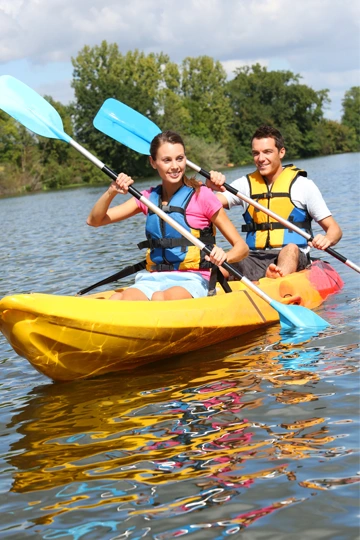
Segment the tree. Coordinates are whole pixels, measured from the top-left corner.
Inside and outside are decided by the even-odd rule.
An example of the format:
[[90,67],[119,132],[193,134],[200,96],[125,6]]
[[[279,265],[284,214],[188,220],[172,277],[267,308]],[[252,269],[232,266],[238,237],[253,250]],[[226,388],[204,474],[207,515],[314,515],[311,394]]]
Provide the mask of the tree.
[[[229,100],[225,94],[225,88],[226,74],[220,62],[216,62],[208,56],[201,56],[196,58],[186,58],[180,66],[171,63],[167,63],[164,70],[164,80],[165,86],[162,91],[160,103],[163,113],[159,118],[159,124],[164,129],[170,128],[182,134],[186,142],[187,152],[190,147],[194,149],[196,156],[203,152],[203,158],[212,156],[211,162],[223,166],[229,161],[227,155],[227,148],[231,139],[230,130],[232,115]],[[211,164],[207,163],[208,168]]]
[[202,138],[208,143],[219,143],[227,146],[229,139],[229,129],[231,124],[232,116],[229,99],[225,94],[226,73],[220,62],[214,60],[207,56],[201,56],[197,58],[186,57],[182,64],[181,75],[181,94],[184,100],[184,104],[190,115],[191,119],[191,123],[189,127],[191,134]]
[[6,179],[7,174],[14,184],[14,192],[24,190],[32,191],[41,188],[41,175],[42,169],[41,158],[38,145],[38,137],[8,115],[1,113],[0,119],[0,153],[2,162],[7,164],[4,170],[7,173],[2,176],[1,183],[3,187],[2,191],[8,191],[9,183]]
[[315,134],[318,147],[316,152],[312,155],[327,155],[346,152],[356,151],[356,138],[354,129],[333,120],[323,119],[317,126],[315,130]]
[[[301,77],[289,71],[270,71],[258,64],[240,68],[235,71],[235,78],[228,83],[227,90],[233,112],[233,133],[235,137],[232,159],[238,162],[242,160],[246,161],[251,158],[250,149],[250,140],[255,130],[262,124],[270,124],[279,129],[285,137],[288,154],[294,157],[309,155],[312,151],[314,128],[323,116],[323,107],[328,101],[328,90],[315,91],[299,82]],[[235,149],[235,141],[239,149]]]
[[92,149],[98,157],[114,168],[125,170],[130,174],[140,174],[146,167],[147,159],[103,134],[99,133],[93,126],[93,120],[105,100],[110,97],[117,99],[150,118],[156,117],[160,88],[163,78],[162,74],[164,67],[169,60],[163,53],[146,55],[138,50],[130,51],[124,55],[120,53],[116,44],[109,44],[104,40],[101,45],[91,48],[86,45],[72,62],[74,67],[72,85],[75,91],[76,103],[74,109],[75,130],[77,138]]
[[355,131],[356,149],[359,150],[360,148],[360,86],[356,86],[349,89],[345,94],[344,98],[342,102],[343,109],[342,124]]

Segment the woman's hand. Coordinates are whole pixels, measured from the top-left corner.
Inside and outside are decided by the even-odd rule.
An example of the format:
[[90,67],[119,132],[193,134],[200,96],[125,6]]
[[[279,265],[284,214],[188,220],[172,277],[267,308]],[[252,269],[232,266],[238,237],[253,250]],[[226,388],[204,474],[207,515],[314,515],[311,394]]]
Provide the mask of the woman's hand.
[[134,183],[133,179],[124,173],[120,173],[115,181],[111,183],[111,184],[107,190],[98,200],[95,204],[90,213],[87,220],[87,224],[91,226],[97,227],[124,220],[132,216],[141,211],[134,198],[130,198],[130,199],[117,206],[109,207],[118,193],[127,195],[129,186]]
[[129,176],[124,173],[120,173],[117,178],[110,186],[108,191],[112,194],[115,193],[119,193],[123,195],[128,193],[128,187],[134,183],[134,180]]
[[221,266],[227,259],[227,255],[224,250],[220,247],[215,245],[212,250],[210,254],[211,255],[205,255],[205,259],[209,261],[217,266]]

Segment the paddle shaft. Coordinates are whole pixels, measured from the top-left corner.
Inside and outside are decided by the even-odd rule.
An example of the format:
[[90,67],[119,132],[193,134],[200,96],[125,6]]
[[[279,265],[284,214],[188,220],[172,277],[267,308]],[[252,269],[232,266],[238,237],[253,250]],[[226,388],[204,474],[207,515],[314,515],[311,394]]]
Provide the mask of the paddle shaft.
[[[231,193],[247,203],[262,211],[282,224],[305,238],[309,241],[313,240],[312,236],[292,223],[281,217],[252,199],[239,192],[229,184],[223,183],[224,187]],[[330,247],[323,250],[359,273],[360,273],[360,267]],[[206,178],[210,180],[210,173],[195,164],[189,160],[187,160],[187,165],[194,170]]]

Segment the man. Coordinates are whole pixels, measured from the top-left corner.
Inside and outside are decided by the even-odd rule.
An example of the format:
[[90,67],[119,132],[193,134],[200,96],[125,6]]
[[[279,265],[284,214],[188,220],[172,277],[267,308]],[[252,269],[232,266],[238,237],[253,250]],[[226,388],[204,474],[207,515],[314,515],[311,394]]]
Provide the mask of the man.
[[283,167],[282,162],[286,152],[282,135],[278,130],[270,126],[262,125],[252,136],[252,154],[256,168],[255,172],[236,180],[231,184],[238,192],[252,198],[284,219],[288,220],[312,236],[311,223],[312,218],[321,226],[325,234],[316,234],[310,243],[304,237],[292,231],[264,213],[249,205],[227,191],[223,186],[226,178],[223,174],[211,171],[211,181],[207,180],[207,186],[221,192],[217,194],[224,207],[230,209],[236,205],[243,206],[245,224],[241,230],[247,233],[246,240],[250,250],[249,256],[239,263],[234,264],[242,274],[255,282],[263,277],[276,278],[304,269],[310,262],[309,253],[311,247],[323,250],[338,243],[342,236],[342,231],[329,210],[319,190],[312,180],[306,178],[306,172],[291,165]]

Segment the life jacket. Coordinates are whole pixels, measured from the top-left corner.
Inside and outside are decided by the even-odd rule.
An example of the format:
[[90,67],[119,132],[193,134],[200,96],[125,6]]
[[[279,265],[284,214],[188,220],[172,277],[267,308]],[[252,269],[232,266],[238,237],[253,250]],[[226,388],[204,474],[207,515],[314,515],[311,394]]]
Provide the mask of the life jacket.
[[[311,217],[307,211],[296,207],[290,196],[291,187],[298,177],[307,176],[307,172],[291,164],[285,166],[283,171],[270,187],[258,171],[247,175],[250,191],[250,197],[281,217],[289,221],[312,236],[311,225]],[[270,216],[250,205],[243,215],[246,225],[242,225],[242,231],[247,233],[246,241],[250,249],[280,248],[290,243],[303,247],[307,247],[307,240],[296,232],[290,230]]]
[[[205,260],[205,254],[177,231],[149,209],[146,222],[146,234],[147,240],[138,244],[139,249],[148,248],[146,259],[146,269],[150,271],[195,270],[211,268],[211,263]],[[172,217],[178,223],[206,245],[213,245],[215,241],[215,227],[212,225],[203,229],[193,229],[186,220],[186,209],[196,189],[183,185],[173,196],[167,205],[163,206],[161,198],[162,188],[158,186],[152,190],[149,196],[150,201]]]

